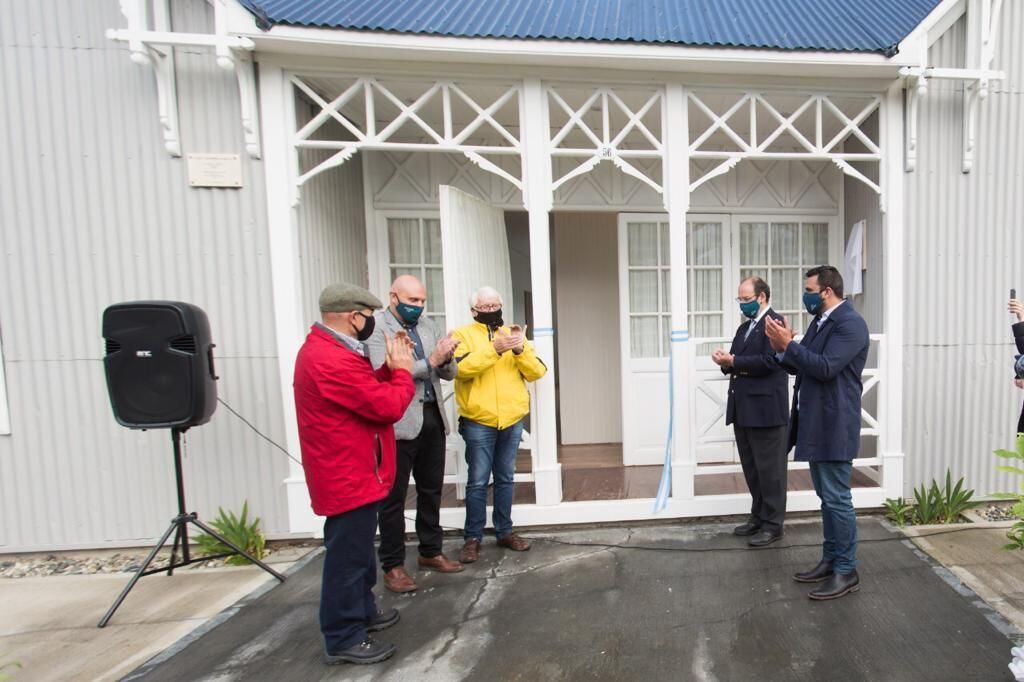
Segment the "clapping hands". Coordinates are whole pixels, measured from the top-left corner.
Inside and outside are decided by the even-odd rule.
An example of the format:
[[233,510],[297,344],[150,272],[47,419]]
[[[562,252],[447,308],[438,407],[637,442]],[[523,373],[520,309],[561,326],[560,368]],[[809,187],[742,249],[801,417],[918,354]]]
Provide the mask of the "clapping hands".
[[385,361],[388,368],[392,370],[401,369],[411,373],[415,357],[414,352],[415,347],[412,341],[404,331],[399,331],[393,338],[384,333],[386,350]]
[[772,348],[777,352],[784,352],[787,347],[795,336],[795,331],[790,327],[786,318],[780,323],[770,316],[765,317],[766,326],[765,330]]
[[512,327],[510,331],[506,331],[502,328],[499,328],[492,339],[493,346],[496,352],[500,355],[509,350],[517,354],[523,351],[525,340],[525,331],[517,325]]
[[441,338],[437,343],[434,350],[429,357],[429,364],[433,367],[437,368],[445,364],[450,361],[456,348],[460,343],[459,339],[454,338],[452,333],[448,332],[445,337]]
[[723,368],[729,368],[733,366],[733,362],[734,356],[723,349],[716,349],[712,355],[712,360],[718,365]]

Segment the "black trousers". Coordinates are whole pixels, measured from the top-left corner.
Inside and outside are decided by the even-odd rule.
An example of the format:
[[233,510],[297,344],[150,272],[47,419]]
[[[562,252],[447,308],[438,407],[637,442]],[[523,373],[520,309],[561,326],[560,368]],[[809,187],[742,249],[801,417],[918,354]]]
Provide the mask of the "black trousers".
[[760,525],[762,529],[775,533],[781,530],[784,522],[787,492],[787,426],[765,427],[743,427],[734,425],[737,446],[744,475],[752,498],[751,521]]
[[1020,433],[1024,433],[1024,409],[1023,409],[1018,423],[1017,432]]
[[376,614],[376,604],[372,590],[376,581],[376,563],[374,553],[374,540],[379,502],[375,502],[326,519],[324,527],[325,556],[323,570],[319,620],[327,651],[334,652],[362,642],[367,637],[366,626]]
[[382,505],[379,514],[381,540],[378,557],[385,572],[405,563],[405,503],[411,472],[415,479],[417,499],[416,530],[419,542],[419,555],[431,558],[442,553],[443,531],[440,525],[440,509],[445,462],[445,438],[444,425],[437,403],[423,403],[423,426],[415,440],[397,440],[396,477],[391,492]]

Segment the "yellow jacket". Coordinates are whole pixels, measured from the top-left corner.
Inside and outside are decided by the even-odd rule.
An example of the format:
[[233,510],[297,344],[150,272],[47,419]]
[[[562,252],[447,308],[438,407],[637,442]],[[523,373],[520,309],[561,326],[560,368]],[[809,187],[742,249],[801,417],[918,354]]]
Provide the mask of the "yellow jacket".
[[[546,374],[547,368],[537,356],[531,342],[526,341],[522,352],[517,356],[511,349],[499,356],[493,347],[491,334],[486,325],[476,322],[454,330],[453,335],[460,343],[454,352],[459,365],[454,382],[460,416],[493,428],[504,429],[516,423],[529,412],[529,396],[525,383],[536,381]],[[508,327],[502,327],[506,333],[510,333]]]

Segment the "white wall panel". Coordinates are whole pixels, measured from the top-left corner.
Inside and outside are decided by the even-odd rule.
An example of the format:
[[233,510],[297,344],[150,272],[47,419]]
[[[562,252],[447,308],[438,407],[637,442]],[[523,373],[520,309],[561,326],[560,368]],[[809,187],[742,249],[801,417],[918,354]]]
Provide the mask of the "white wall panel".
[[[142,299],[180,299],[196,303],[209,314],[216,348],[220,395],[278,442],[283,442],[267,240],[263,167],[245,154],[235,76],[217,67],[212,54],[201,50],[176,51],[183,151],[241,154],[243,189],[192,189],[187,184],[185,163],[163,151],[153,71],[130,62],[126,46],[105,39],[104,30],[125,24],[115,0],[88,3],[18,0],[0,4],[0,272],[0,316],[12,432],[0,438],[0,551],[144,542],[160,534],[175,511],[173,469],[168,431],[134,432],[114,424],[102,372],[101,313],[112,302]],[[238,509],[246,498],[270,534],[287,532],[285,494],[286,458],[220,407],[210,424],[189,431],[185,465],[189,505],[209,520],[220,506]],[[212,31],[212,8],[201,0],[172,2],[176,30]]]
[[[934,81],[921,107],[918,171],[906,175],[906,301],[904,429],[907,492],[914,485],[942,476],[948,467],[981,494],[1012,488],[1012,476],[997,472],[992,450],[1012,445],[1023,394],[1012,385],[1013,343],[1005,303],[1011,286],[1024,294],[1024,147],[1024,47],[1024,2],[1005,2],[993,67],[1008,70],[1009,80],[998,86],[980,108],[975,166],[971,174],[961,174],[962,87]],[[932,47],[931,63],[946,66],[962,65],[965,30],[963,20]]]
[[556,317],[557,333],[560,433],[562,444],[613,443],[622,441],[621,391],[618,270],[616,213],[555,213],[553,217],[554,265],[552,269],[557,295]]

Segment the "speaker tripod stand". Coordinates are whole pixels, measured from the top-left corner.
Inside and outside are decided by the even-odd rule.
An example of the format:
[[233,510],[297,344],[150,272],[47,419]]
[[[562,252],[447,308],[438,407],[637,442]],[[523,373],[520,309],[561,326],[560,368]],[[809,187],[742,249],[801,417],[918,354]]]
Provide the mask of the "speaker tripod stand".
[[[174,569],[202,561],[236,555],[241,555],[280,581],[284,581],[285,577],[238,546],[198,519],[196,512],[186,513],[182,467],[180,437],[187,428],[173,427],[171,433],[174,455],[178,505],[178,514],[171,521],[169,526],[143,563],[98,624],[99,629],[105,627],[115,612],[141,577],[166,571],[168,576],[173,575]],[[188,526],[191,523],[234,551],[210,556],[191,557],[188,541]],[[172,533],[175,537],[169,564],[163,567],[150,569],[149,567]],[[178,561],[177,555],[180,546],[183,560]]]

